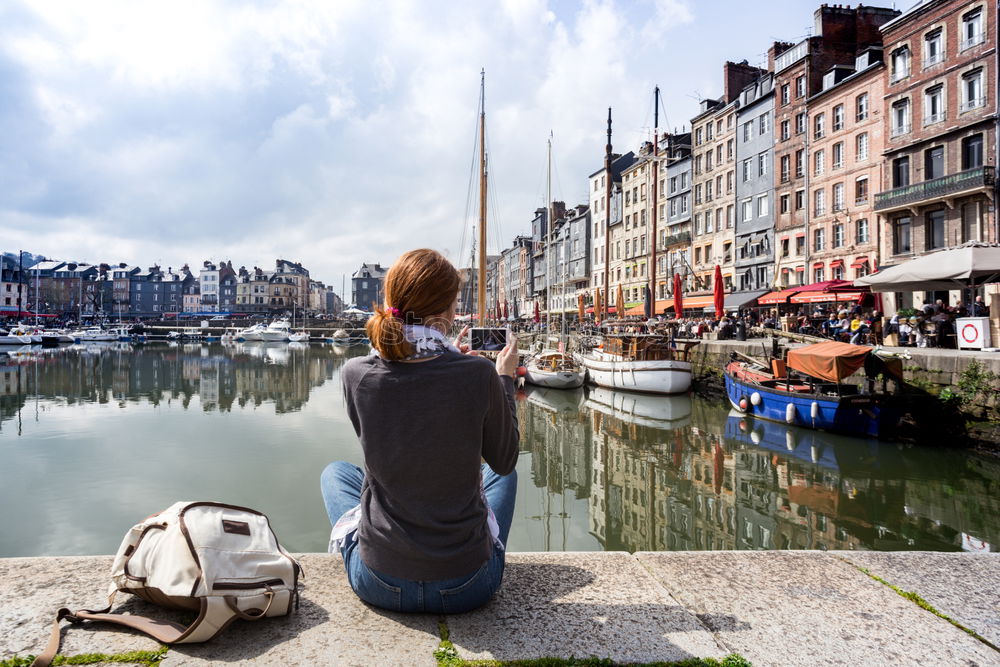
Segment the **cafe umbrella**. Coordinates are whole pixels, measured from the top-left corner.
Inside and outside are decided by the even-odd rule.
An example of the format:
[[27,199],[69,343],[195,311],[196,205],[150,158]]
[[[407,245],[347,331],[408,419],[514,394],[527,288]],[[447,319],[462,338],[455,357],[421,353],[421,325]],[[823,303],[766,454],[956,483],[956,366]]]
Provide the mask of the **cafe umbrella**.
[[725,292],[722,273],[720,265],[716,264],[714,278],[714,304],[716,317],[722,317],[724,313]]

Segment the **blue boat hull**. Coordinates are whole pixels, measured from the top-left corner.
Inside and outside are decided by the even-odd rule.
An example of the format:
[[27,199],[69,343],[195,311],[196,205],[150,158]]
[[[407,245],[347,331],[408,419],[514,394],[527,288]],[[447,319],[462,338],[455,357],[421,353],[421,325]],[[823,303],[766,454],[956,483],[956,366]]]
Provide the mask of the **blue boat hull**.
[[[899,412],[876,396],[866,395],[851,395],[839,397],[792,393],[762,386],[735,378],[728,370],[724,373],[727,396],[732,406],[738,411],[761,419],[862,437],[883,438],[891,436],[899,421]],[[741,398],[746,407],[741,408]]]

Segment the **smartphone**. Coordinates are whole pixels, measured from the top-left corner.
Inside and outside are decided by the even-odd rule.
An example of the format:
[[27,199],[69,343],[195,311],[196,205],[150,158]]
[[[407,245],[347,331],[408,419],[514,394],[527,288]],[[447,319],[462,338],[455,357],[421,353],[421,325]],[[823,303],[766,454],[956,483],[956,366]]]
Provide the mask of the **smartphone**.
[[470,349],[474,351],[498,351],[504,348],[507,343],[507,328],[470,328]]

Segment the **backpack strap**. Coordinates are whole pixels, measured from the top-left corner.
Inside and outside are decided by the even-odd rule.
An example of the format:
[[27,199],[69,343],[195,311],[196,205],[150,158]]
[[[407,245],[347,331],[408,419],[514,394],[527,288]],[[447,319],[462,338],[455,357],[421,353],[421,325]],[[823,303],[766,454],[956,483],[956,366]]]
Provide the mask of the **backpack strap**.
[[[31,662],[31,667],[49,667],[59,649],[61,640],[60,623],[64,618],[74,624],[87,620],[108,622],[132,628],[141,632],[164,644],[205,642],[211,639],[237,618],[248,620],[257,620],[265,616],[267,609],[256,614],[251,614],[238,609],[235,600],[228,597],[201,597],[201,609],[197,618],[188,626],[172,622],[136,615],[112,614],[110,605],[102,610],[81,610],[73,612],[66,608],[58,610],[47,647]],[[272,592],[268,597],[268,608],[274,596]]]

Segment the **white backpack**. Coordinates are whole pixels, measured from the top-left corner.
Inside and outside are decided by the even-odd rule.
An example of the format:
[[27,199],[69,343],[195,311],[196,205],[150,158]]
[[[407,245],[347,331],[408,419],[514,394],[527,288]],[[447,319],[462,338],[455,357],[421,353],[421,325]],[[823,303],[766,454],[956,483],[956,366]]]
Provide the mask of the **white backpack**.
[[[31,665],[41,667],[49,665],[58,650],[60,636],[59,621],[65,618],[75,623],[81,620],[107,621],[139,630],[166,644],[204,642],[214,637],[236,618],[253,621],[264,617],[287,615],[298,602],[298,579],[302,568],[280,545],[265,515],[254,510],[215,502],[177,502],[165,510],[149,517],[132,527],[123,540],[113,563],[107,608],[100,611],[59,609],[48,646]],[[198,612],[198,616],[189,626],[140,616],[109,613],[115,595],[118,591],[131,593],[160,606]]]

